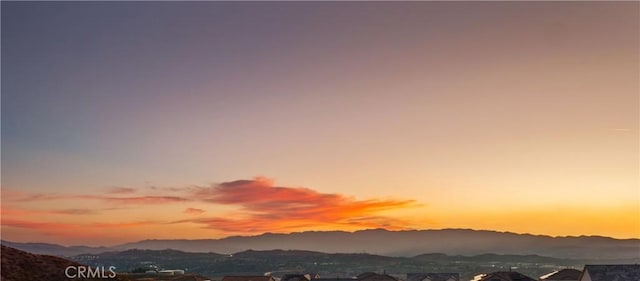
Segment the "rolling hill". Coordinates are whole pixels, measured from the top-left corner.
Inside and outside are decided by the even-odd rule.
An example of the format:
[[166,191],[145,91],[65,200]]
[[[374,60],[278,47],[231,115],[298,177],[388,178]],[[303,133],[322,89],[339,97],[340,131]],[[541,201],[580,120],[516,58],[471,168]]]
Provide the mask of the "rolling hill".
[[640,258],[640,239],[617,239],[606,237],[592,236],[570,237],[558,237],[502,232],[458,229],[400,231],[391,231],[379,229],[352,232],[334,231],[313,232],[315,231],[284,234],[267,233],[255,236],[236,236],[218,239],[184,240],[146,240],[109,247],[88,247],[80,246],[66,247],[53,244],[31,243],[16,243],[2,240],[3,244],[34,253],[50,254],[64,256],[71,256],[84,253],[99,253],[107,251],[122,251],[130,249],[143,249],[156,250],[171,249],[190,252],[231,254],[248,250],[266,250],[281,249],[302,250],[329,253],[364,253],[400,257],[410,257],[425,253],[441,253],[451,255],[476,255],[488,253],[523,255],[538,255],[559,258],[586,259],[629,259]]
[[451,255],[475,255],[487,253],[508,254],[522,254],[538,255],[561,258],[596,259],[623,259],[640,257],[640,239],[618,239],[594,236],[570,237],[555,237],[503,232],[458,229],[403,231],[392,231],[375,229],[352,232],[333,231],[321,232],[303,232],[287,234],[274,234],[268,233],[256,236],[238,236],[219,239],[195,240],[147,240],[115,246],[115,249],[174,249],[191,252],[213,252],[229,254],[251,249],[256,250],[289,249],[304,250],[331,253],[366,253],[389,256],[408,257],[426,253],[443,253]]

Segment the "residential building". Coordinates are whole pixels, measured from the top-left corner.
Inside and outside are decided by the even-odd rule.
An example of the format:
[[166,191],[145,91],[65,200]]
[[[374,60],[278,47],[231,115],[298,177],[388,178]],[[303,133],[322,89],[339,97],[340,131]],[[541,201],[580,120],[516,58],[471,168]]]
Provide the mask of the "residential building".
[[223,277],[222,281],[276,281],[273,276],[269,275],[256,275],[254,276],[248,275],[244,276],[227,276]]
[[333,278],[321,278],[315,279],[312,281],[358,281],[357,279],[353,278],[344,278],[337,277]]
[[502,272],[495,272],[487,274],[483,276],[478,279],[480,281],[538,281],[526,275],[513,271],[504,271]]
[[460,281],[460,274],[458,273],[409,273],[408,272],[406,281]]
[[581,275],[582,275],[582,271],[576,269],[572,269],[566,268],[568,269],[564,269],[557,271],[555,271],[545,275],[539,277],[539,281],[577,281],[579,280]]
[[372,272],[366,272],[359,275],[355,277],[360,281],[400,281],[396,278],[385,273],[384,274],[380,274]]
[[311,279],[309,274],[284,274],[280,279],[280,281],[310,281]]
[[579,281],[640,281],[640,264],[620,264],[618,265],[585,265],[584,269],[580,278]]

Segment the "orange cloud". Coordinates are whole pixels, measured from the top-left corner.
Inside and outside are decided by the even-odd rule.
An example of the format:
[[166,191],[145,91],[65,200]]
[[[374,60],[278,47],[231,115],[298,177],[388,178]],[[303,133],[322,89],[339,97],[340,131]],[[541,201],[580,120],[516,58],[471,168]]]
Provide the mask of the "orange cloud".
[[210,203],[241,206],[243,213],[235,216],[203,218],[179,221],[202,224],[207,228],[236,233],[247,233],[271,231],[301,230],[308,228],[327,227],[337,229],[349,228],[353,229],[372,228],[405,229],[409,223],[403,220],[377,215],[383,211],[410,207],[415,205],[414,200],[383,200],[379,199],[359,200],[339,194],[321,193],[308,188],[296,187],[282,187],[274,186],[273,182],[263,178],[257,178],[253,180],[241,180],[224,183],[209,188],[201,187],[195,191],[194,196]]
[[205,212],[206,211],[201,209],[195,208],[188,208],[184,210],[183,213],[190,215],[199,215]]

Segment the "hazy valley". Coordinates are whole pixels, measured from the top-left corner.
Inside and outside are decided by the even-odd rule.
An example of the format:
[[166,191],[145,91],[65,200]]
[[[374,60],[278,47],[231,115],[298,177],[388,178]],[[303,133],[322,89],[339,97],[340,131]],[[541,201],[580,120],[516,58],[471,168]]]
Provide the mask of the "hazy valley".
[[287,234],[267,234],[252,236],[205,240],[148,240],[109,247],[64,246],[40,243],[18,243],[3,241],[5,245],[33,253],[63,256],[75,262],[92,266],[116,266],[119,272],[143,272],[147,270],[181,269],[213,278],[220,278],[225,275],[262,274],[270,272],[275,276],[293,273],[314,272],[323,277],[351,277],[363,272],[383,272],[400,277],[410,272],[459,272],[465,281],[479,273],[513,269],[530,276],[538,276],[560,268],[580,268],[586,264],[617,264],[640,263],[640,239],[623,240],[601,237],[550,237],[486,231],[460,230],[445,230],[401,231],[371,230],[350,232],[307,232]]

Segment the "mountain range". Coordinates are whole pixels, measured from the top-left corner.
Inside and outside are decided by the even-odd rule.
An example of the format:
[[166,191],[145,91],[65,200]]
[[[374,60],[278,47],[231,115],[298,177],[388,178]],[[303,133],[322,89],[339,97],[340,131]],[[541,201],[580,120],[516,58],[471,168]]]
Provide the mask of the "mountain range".
[[70,256],[86,253],[100,253],[108,251],[122,251],[130,249],[143,249],[156,250],[171,249],[190,252],[231,254],[248,250],[272,250],[277,249],[314,251],[328,253],[364,253],[400,257],[410,257],[425,253],[441,253],[451,255],[477,255],[486,253],[528,255],[538,255],[559,258],[586,259],[631,259],[640,258],[640,239],[618,239],[598,236],[560,237],[480,230],[458,229],[396,231],[380,229],[373,229],[353,232],[335,231],[312,231],[283,234],[267,233],[255,236],[235,236],[217,239],[186,240],[182,239],[168,240],[145,240],[108,247],[98,247],[76,246],[67,247],[53,244],[37,243],[18,243],[2,240],[2,244],[33,253]]

